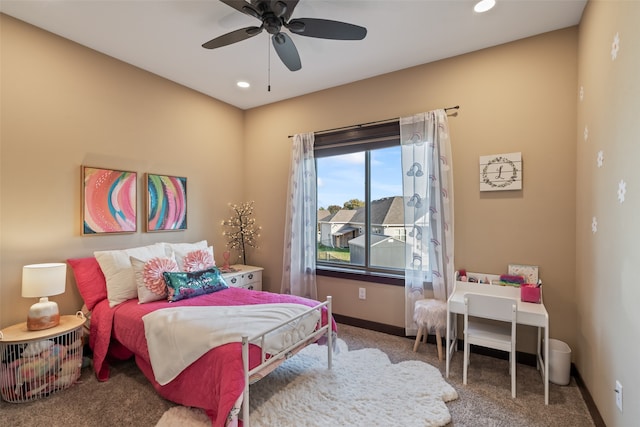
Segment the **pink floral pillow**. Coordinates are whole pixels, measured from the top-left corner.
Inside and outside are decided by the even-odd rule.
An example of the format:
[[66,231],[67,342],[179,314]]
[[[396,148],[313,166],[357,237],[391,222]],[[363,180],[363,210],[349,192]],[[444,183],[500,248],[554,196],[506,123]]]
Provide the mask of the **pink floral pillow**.
[[201,249],[195,250],[190,252],[185,255],[182,261],[183,265],[183,271],[188,272],[192,272],[205,270],[211,268],[215,266],[212,247],[208,247],[207,249]]
[[167,287],[163,275],[164,272],[179,272],[177,263],[174,257],[156,257],[143,261],[131,256],[130,260],[134,270],[134,274],[136,282],[139,303],[145,303],[159,300],[166,299],[167,295]]

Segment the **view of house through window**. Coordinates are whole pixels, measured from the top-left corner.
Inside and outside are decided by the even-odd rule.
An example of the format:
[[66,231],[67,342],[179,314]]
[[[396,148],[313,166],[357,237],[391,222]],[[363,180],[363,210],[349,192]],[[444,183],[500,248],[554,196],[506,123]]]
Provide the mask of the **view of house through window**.
[[329,263],[343,265],[356,266],[375,271],[404,270],[405,248],[405,233],[402,191],[401,151],[399,144],[389,147],[339,154],[316,158],[318,213],[317,259],[319,263]]

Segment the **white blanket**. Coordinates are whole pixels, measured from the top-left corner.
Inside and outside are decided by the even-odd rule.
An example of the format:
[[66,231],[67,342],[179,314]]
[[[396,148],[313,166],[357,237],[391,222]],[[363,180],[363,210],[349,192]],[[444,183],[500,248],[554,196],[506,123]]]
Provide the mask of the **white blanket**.
[[[286,303],[256,305],[208,307],[194,306],[161,309],[145,315],[143,319],[150,360],[156,381],[161,385],[165,385],[176,377],[187,367],[211,349],[224,344],[241,341],[243,336],[255,336],[302,313],[310,308],[306,305]],[[265,352],[273,354],[300,340],[313,331],[320,316],[319,310],[315,310],[296,324],[279,329],[268,335],[265,344]]]

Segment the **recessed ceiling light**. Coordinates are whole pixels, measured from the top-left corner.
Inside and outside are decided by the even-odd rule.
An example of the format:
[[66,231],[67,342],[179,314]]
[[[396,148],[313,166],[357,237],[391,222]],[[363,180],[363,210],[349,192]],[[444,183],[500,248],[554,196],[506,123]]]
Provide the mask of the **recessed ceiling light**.
[[244,81],[238,81],[237,84],[238,87],[243,88],[249,88],[250,86],[250,84],[248,82]]
[[482,13],[487,11],[491,9],[495,6],[496,2],[496,0],[480,0],[474,7],[474,11],[478,13]]

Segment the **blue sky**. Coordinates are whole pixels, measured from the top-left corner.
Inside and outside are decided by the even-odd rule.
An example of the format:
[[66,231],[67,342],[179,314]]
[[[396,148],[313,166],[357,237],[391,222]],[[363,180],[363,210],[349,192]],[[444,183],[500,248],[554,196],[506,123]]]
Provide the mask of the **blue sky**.
[[[318,190],[318,207],[326,208],[330,205],[337,205],[341,206],[347,201],[355,198],[365,200],[364,187],[365,157],[363,152],[338,156],[317,158]],[[398,146],[372,151],[372,183],[371,188],[373,200],[385,197],[402,195],[402,181],[400,147]]]

